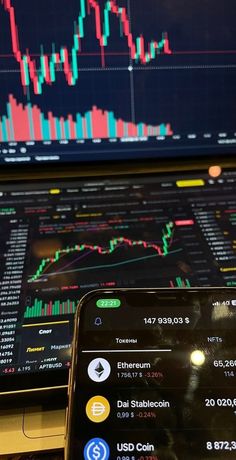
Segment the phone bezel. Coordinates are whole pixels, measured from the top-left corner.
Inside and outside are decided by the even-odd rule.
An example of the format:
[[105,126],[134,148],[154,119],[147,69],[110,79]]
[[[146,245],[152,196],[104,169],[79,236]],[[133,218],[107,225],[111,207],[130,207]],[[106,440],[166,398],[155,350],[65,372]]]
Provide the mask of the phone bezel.
[[[222,295],[222,292],[236,293],[236,288],[232,287],[194,287],[192,288],[120,288],[109,290],[108,289],[96,290],[91,291],[83,296],[80,301],[75,315],[74,334],[72,345],[72,361],[69,379],[68,388],[69,402],[66,414],[65,445],[65,460],[70,460],[71,431],[72,421],[73,405],[75,394],[75,390],[76,384],[75,379],[75,375],[78,375],[77,368],[79,361],[79,352],[77,352],[81,346],[79,342],[81,334],[80,332],[80,328],[83,323],[83,311],[88,303],[95,298],[103,296],[114,297],[125,295],[127,296],[135,294],[140,300],[142,293],[148,298],[151,294],[156,299],[157,296],[164,296],[164,300],[170,300],[173,296],[178,297],[187,301],[188,295],[199,293],[200,295],[204,294],[208,295],[213,293]],[[148,305],[144,303],[143,308],[148,307]]]

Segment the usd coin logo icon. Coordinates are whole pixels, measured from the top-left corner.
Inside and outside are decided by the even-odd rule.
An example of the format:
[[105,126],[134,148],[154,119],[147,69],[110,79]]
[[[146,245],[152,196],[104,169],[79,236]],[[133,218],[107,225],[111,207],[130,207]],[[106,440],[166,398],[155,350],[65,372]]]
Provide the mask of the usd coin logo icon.
[[100,395],[92,397],[87,403],[86,406],[86,412],[87,416],[92,422],[99,423],[104,421],[109,416],[110,410],[110,405],[107,399]]
[[108,445],[103,439],[99,438],[93,438],[85,445],[84,452],[84,459],[87,460],[108,460],[110,455],[110,450]]
[[111,371],[111,367],[109,363],[106,359],[102,358],[96,358],[91,361],[88,367],[88,374],[91,380],[95,382],[104,382],[110,375]]

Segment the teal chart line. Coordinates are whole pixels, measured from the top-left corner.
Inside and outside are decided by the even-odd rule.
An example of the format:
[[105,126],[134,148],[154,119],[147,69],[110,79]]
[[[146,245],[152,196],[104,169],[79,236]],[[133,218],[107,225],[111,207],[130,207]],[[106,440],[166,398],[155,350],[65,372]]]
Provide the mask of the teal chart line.
[[[129,259],[129,260],[111,264],[106,264],[87,267],[81,268],[78,269],[52,273],[40,275],[37,279],[48,277],[78,272],[88,271],[98,269],[107,268],[111,268],[128,264],[157,257],[162,257],[158,254],[153,254],[155,255],[146,256],[133,259]],[[168,254],[172,254],[180,252],[184,251],[182,250],[184,249],[180,248],[169,252]],[[31,279],[27,282],[34,282],[36,281],[32,281],[32,275],[28,277]]]

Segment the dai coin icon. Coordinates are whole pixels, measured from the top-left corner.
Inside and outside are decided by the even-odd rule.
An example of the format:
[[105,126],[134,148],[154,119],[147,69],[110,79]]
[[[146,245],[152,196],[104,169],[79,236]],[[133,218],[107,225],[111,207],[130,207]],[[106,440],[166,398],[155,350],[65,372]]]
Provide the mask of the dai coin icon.
[[106,420],[110,413],[110,405],[108,401],[105,397],[97,395],[89,399],[86,406],[86,413],[88,418],[93,422],[98,423],[102,422]]

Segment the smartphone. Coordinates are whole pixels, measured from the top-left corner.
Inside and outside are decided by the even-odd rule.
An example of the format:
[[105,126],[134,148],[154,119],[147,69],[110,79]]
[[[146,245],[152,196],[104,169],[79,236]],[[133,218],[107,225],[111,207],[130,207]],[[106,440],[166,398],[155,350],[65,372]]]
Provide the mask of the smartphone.
[[77,313],[69,389],[69,408],[67,418],[65,459],[70,460],[179,460],[236,459],[236,288],[190,288],[186,289],[124,289],[97,291],[88,294],[82,300]]

